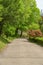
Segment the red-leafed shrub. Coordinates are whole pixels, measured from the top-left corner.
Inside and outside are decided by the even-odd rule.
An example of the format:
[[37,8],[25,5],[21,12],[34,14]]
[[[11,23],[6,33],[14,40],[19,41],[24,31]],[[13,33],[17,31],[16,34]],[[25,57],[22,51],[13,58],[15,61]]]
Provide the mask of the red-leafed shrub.
[[42,37],[43,36],[41,31],[39,30],[29,30],[28,33],[29,36],[32,37]]

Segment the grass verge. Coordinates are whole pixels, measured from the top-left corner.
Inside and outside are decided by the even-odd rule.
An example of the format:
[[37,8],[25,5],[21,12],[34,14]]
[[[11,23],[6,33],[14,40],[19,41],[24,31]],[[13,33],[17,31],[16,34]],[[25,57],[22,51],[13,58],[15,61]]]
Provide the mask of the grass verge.
[[13,37],[9,37],[7,38],[3,36],[0,36],[0,53],[11,41],[15,38]]

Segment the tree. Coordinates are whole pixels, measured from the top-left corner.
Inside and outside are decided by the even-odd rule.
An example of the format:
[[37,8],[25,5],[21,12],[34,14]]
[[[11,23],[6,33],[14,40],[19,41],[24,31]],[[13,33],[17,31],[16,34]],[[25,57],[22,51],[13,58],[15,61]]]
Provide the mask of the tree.
[[[26,1],[23,0],[23,5],[24,7],[22,11],[21,11],[20,24],[19,23],[20,27],[19,27],[21,31],[21,34],[24,30],[28,30],[29,29],[29,25],[31,25],[34,21],[34,23],[38,23],[38,22],[40,18],[40,12],[38,8],[37,9],[36,1],[34,0],[24,0]],[[23,14],[22,12],[23,10]],[[22,4],[22,3],[21,2],[21,4]]]
[[[19,30],[21,31],[21,35],[19,36],[22,36],[22,32],[28,30],[29,29],[29,25],[33,22],[37,22],[38,21],[40,17],[40,13],[39,10],[36,5],[36,1],[34,0],[1,0],[1,5],[3,6],[3,10],[1,11],[2,13],[2,18],[4,19],[0,20],[3,22],[1,22],[2,26],[1,24],[1,29],[0,29],[2,33],[3,26],[7,24],[8,21],[8,24],[12,26],[13,25],[15,29],[15,35],[19,34],[18,33],[18,29]],[[8,31],[7,30],[7,32],[8,32]]]

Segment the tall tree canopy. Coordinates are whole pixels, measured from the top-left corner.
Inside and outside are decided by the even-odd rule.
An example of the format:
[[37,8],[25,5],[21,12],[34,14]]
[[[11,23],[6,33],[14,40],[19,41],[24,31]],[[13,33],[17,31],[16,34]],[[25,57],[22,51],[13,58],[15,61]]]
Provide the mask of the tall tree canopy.
[[[39,21],[40,17],[40,13],[38,7],[37,9],[36,1],[34,0],[0,0],[0,25],[1,23],[0,28],[1,32],[0,30],[1,33],[4,25],[4,28],[7,27],[6,25],[8,25],[8,24],[14,27],[16,35],[18,33],[18,29],[21,30],[21,35],[24,30],[28,30],[30,24],[33,22],[37,23]],[[7,29],[8,28],[6,28],[6,29]],[[5,30],[4,31],[5,33]],[[7,30],[7,32],[8,32],[8,31]]]

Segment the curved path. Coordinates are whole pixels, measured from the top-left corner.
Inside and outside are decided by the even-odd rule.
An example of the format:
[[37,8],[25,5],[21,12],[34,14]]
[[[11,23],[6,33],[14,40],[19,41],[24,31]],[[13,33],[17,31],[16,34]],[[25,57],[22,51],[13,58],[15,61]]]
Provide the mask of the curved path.
[[3,51],[4,52],[0,54],[0,65],[43,65],[43,47],[41,47],[33,43],[28,42],[26,39],[16,39],[12,42],[10,43],[12,44],[8,44],[8,47]]

